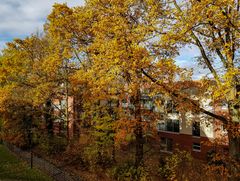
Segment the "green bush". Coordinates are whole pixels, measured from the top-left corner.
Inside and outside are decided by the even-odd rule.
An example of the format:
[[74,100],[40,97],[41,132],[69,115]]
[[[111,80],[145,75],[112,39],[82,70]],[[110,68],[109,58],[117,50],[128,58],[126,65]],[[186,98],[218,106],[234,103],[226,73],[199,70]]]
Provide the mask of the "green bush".
[[128,162],[123,164],[124,165],[117,166],[112,169],[111,174],[114,178],[115,179],[119,181],[147,181],[151,180],[148,174],[148,173],[143,166],[136,167],[133,162],[129,162],[131,161]]
[[39,143],[39,145],[40,149],[44,151],[45,153],[50,154],[56,154],[62,152],[64,152],[65,151],[68,144],[67,139],[64,137],[54,136],[50,139],[45,136],[46,137],[41,137]]
[[89,169],[94,169],[100,166],[104,168],[105,168],[109,167],[112,163],[111,155],[109,149],[110,148],[103,147],[99,147],[99,145],[93,144],[85,148],[84,149],[84,159],[90,164],[88,164],[91,168]]
[[[165,159],[166,160],[162,159],[160,162],[159,168],[158,172],[161,177],[167,180],[176,180],[176,178],[184,178],[181,180],[188,180],[189,174],[190,174],[192,170],[191,169],[192,158],[190,154],[186,151],[184,151],[176,150],[176,152],[170,156]],[[188,172],[186,175],[186,170],[188,170]]]

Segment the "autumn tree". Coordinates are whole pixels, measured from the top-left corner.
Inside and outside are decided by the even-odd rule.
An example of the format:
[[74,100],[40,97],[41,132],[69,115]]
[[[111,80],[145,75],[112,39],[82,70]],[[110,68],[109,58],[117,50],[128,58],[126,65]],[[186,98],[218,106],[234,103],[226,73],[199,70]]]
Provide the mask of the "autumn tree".
[[[141,109],[141,89],[143,82],[141,68],[149,67],[153,59],[150,55],[143,43],[147,43],[147,39],[151,38],[151,31],[153,28],[151,20],[146,9],[151,7],[145,7],[144,4],[139,1],[124,1],[124,2],[116,0],[117,1],[88,1],[86,5],[88,11],[95,15],[91,30],[94,39],[88,49],[90,54],[92,63],[89,71],[88,72],[90,76],[95,78],[91,80],[96,87],[93,88],[94,92],[101,90],[101,89],[113,95],[118,95],[118,99],[124,96],[124,94],[131,98],[134,109],[132,116],[126,123],[130,125],[133,124],[133,130],[136,140],[136,152],[135,161],[137,167],[143,160],[143,151],[144,137]],[[99,92],[100,95],[105,93],[103,92]]]
[[[49,136],[53,134],[53,125],[52,110],[54,106],[52,100],[56,95],[62,95],[66,101],[65,111],[63,112],[65,123],[69,123],[69,109],[68,100],[69,96],[77,95],[81,101],[77,103],[80,109],[77,124],[84,124],[79,117],[84,117],[90,120],[88,124],[93,128],[98,147],[103,147],[104,143],[113,145],[118,136],[127,136],[120,133],[129,133],[134,135],[136,148],[135,159],[135,166],[140,166],[143,162],[145,137],[144,126],[149,123],[143,120],[141,97],[145,88],[150,90],[151,96],[162,94],[170,96],[178,105],[179,109],[205,113],[212,118],[220,120],[228,131],[230,156],[237,161],[240,147],[239,128],[239,48],[239,2],[235,0],[226,1],[222,0],[161,1],[155,0],[88,0],[85,6],[70,8],[65,4],[55,4],[46,24],[44,37],[31,36],[23,40],[15,40],[4,50],[0,60],[0,92],[2,96],[0,100],[0,112],[17,109],[13,104],[5,104],[11,101],[26,110],[29,106],[32,110],[44,107],[43,111],[47,126]],[[228,105],[228,115],[223,115],[208,111],[201,106],[200,100],[193,100],[182,89],[195,84],[191,79],[191,71],[178,67],[174,60],[181,48],[189,45],[197,47],[201,55],[197,59],[200,65],[209,70],[212,76],[203,78],[197,86],[203,92],[211,92],[210,97],[214,102],[226,100]],[[115,110],[107,109],[107,104],[101,104],[102,101],[115,101],[119,103],[127,97],[132,106],[130,113],[124,113],[118,105]],[[182,80],[186,85],[178,83]],[[115,111],[117,116],[113,118]],[[10,110],[8,106],[13,106]],[[100,137],[104,137],[104,142]]]
[[23,114],[23,117],[28,115],[36,120],[40,121],[42,119],[40,115],[43,115],[45,120],[49,138],[53,137],[53,122],[56,116],[53,115],[53,97],[61,92],[61,83],[63,82],[63,78],[61,74],[61,61],[55,62],[57,55],[56,53],[52,54],[54,49],[49,40],[46,36],[42,37],[34,35],[23,40],[17,39],[8,44],[7,48],[3,50],[3,53],[1,57],[1,64],[0,68],[1,74],[1,101],[0,105],[2,114],[10,116],[5,117],[8,123],[14,123],[14,116],[13,112],[19,113],[19,119]]
[[153,53],[152,42],[156,36],[157,31],[159,31],[159,24],[162,17],[161,9],[162,5],[159,1],[126,1],[122,2],[118,1],[107,1],[88,1],[85,7],[68,8],[65,4],[61,5],[55,4],[53,11],[49,16],[47,26],[50,33],[58,43],[62,45],[68,52],[80,62],[80,67],[73,79],[77,82],[88,86],[92,96],[97,100],[117,98],[119,100],[129,97],[134,107],[131,118],[126,122],[133,130],[136,140],[136,165],[139,165],[143,159],[143,152],[144,137],[143,125],[147,123],[142,121],[141,104],[141,89],[148,80],[143,75],[142,70],[153,71],[157,75],[162,76],[162,81],[173,82],[176,74],[181,70],[175,66],[174,62],[171,58],[167,59],[160,58]]
[[159,54],[163,52],[170,52],[167,54],[172,55],[177,54],[182,47],[190,45],[195,48],[198,48],[200,55],[197,59],[199,66],[201,66],[209,71],[211,76],[205,76],[202,80],[207,88],[212,94],[211,98],[213,102],[226,100],[228,107],[228,115],[224,115],[207,111],[196,102],[183,95],[183,93],[179,90],[171,91],[167,85],[159,84],[157,79],[145,72],[145,75],[149,77],[155,83],[167,90],[172,97],[179,101],[183,100],[189,104],[192,109],[198,112],[202,112],[222,122],[228,133],[229,145],[229,150],[230,156],[236,160],[239,160],[240,144],[240,134],[239,127],[240,121],[239,117],[240,113],[239,104],[239,74],[239,57],[238,53],[239,49],[239,1],[232,0],[228,1],[219,0],[215,1],[210,0],[208,1],[197,0],[187,1],[165,1],[164,11],[165,22],[161,25],[165,27],[163,34],[161,34],[159,43],[155,44],[156,50]]

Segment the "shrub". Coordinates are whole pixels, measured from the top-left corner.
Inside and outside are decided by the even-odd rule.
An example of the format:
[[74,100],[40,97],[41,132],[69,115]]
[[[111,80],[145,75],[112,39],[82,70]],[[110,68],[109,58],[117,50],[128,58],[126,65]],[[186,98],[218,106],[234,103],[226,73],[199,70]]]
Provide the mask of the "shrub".
[[162,159],[160,163],[159,169],[159,173],[162,178],[169,180],[177,180],[177,178],[180,180],[189,180],[192,170],[192,159],[191,155],[187,152],[185,151],[181,151],[177,150],[177,152],[172,155],[168,157],[164,160]]
[[128,161],[130,162],[125,163],[122,165],[117,166],[112,169],[111,174],[114,178],[115,179],[119,181],[146,181],[151,180],[148,174],[148,173],[143,166],[136,167],[133,162]]
[[66,150],[67,144],[68,146],[67,139],[64,137],[54,136],[50,139],[46,137],[48,136],[44,136],[40,138],[39,145],[40,149],[44,151],[45,153],[50,154],[54,154],[58,153],[63,152]]
[[84,157],[87,162],[88,162],[91,169],[95,169],[96,167],[100,166],[104,168],[108,167],[112,164],[112,160],[111,155],[109,149],[110,148],[103,147],[99,147],[99,145],[93,144],[84,149]]

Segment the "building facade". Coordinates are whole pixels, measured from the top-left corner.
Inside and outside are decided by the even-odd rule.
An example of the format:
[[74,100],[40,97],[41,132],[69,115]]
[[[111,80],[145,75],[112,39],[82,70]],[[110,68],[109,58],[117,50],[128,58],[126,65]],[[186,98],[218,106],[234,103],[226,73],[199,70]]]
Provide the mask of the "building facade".
[[[152,98],[147,94],[142,94],[141,98],[142,118],[143,121],[153,121],[157,129],[160,141],[160,152],[171,153],[177,149],[189,151],[193,157],[203,160],[207,160],[208,153],[217,149],[220,147],[227,150],[228,144],[227,134],[220,121],[207,116],[201,113],[194,113],[190,111],[184,112],[178,111],[178,109],[174,102],[168,96],[158,95]],[[74,108],[74,97],[68,97],[68,122],[66,122],[66,100],[62,99],[58,99],[54,100],[54,104],[58,107],[54,108],[55,113],[59,118],[55,120],[55,134],[59,134],[65,130],[67,133],[69,139],[73,138],[76,131],[75,127],[78,121],[78,116],[76,117],[78,110]],[[217,113],[220,112],[227,112],[227,106],[212,103],[210,99],[201,98],[201,106],[208,111]],[[131,102],[131,98],[127,96],[124,100],[120,101],[119,105],[131,114],[131,110],[135,108]],[[161,98],[161,105],[157,106],[156,102]],[[192,97],[194,100],[194,93]]]
[[[158,135],[160,136],[160,148],[162,152],[172,153],[175,149],[186,150],[190,152],[193,157],[198,159],[205,160],[208,158],[209,154],[216,151],[220,149],[227,151],[228,147],[228,143],[227,132],[225,131],[221,122],[202,113],[182,112],[178,112],[174,105],[171,101],[167,100],[165,106],[169,108],[167,112],[161,113],[164,115],[157,122]],[[216,105],[210,106],[210,100],[202,100],[202,107],[209,111],[216,113],[220,112],[228,110],[223,106]],[[169,109],[170,104],[172,108]]]

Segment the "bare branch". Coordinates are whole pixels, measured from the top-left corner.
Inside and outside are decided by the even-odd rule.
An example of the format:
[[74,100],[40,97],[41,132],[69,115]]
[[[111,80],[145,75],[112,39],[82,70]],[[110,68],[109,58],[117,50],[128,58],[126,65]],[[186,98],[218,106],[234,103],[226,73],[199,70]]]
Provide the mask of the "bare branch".
[[227,124],[228,120],[224,117],[213,113],[204,109],[205,108],[201,108],[199,104],[198,104],[193,100],[188,97],[185,96],[181,94],[174,91],[166,85],[158,82],[156,79],[151,76],[143,69],[141,69],[142,73],[150,80],[154,83],[162,88],[173,97],[177,99],[184,100],[184,101],[189,103],[190,104],[197,110],[205,114],[221,121],[225,124]]

